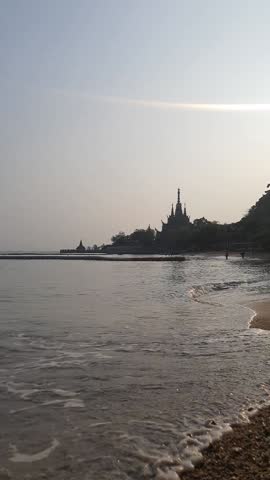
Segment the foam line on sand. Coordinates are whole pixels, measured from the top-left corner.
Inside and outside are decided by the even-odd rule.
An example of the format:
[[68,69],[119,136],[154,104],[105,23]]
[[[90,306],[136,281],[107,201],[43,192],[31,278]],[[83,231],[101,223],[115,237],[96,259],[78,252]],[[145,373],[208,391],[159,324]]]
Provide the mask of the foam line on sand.
[[267,301],[257,302],[250,307],[255,313],[252,318],[249,324],[250,328],[255,328],[265,330],[270,330],[270,302],[269,300]]

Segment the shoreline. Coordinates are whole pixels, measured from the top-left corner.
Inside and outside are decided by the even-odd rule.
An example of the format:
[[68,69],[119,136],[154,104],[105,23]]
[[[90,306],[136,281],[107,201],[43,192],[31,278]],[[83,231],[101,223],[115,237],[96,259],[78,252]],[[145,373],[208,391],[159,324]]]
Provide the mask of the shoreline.
[[[180,475],[181,480],[257,480],[270,480],[270,405],[265,405],[254,413],[254,409],[250,409],[250,415],[248,423],[231,424],[232,430],[223,434],[221,438],[212,442],[207,448],[201,451],[203,456],[200,462],[195,466],[193,470],[184,472]],[[256,302],[245,306],[253,313],[250,320],[247,327],[265,330],[270,330],[270,300]]]
[[215,441],[202,451],[203,457],[200,463],[191,471],[186,471],[181,474],[180,480],[269,480],[270,476],[270,406],[265,406],[249,419],[249,424],[232,424],[232,431],[224,434],[221,439]]
[[249,306],[250,309],[254,311],[254,314],[249,323],[249,327],[252,328],[260,329],[265,330],[270,330],[270,301],[268,300],[264,300],[266,301],[257,302]]

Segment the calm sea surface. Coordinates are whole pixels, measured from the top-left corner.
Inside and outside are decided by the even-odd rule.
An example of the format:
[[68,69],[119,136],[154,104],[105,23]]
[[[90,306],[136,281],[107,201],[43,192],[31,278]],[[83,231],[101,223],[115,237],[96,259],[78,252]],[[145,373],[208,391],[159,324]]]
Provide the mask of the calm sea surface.
[[266,260],[233,258],[226,262],[223,257],[191,257],[184,263],[121,263],[74,261],[0,261],[0,478],[24,479],[129,480],[141,479],[176,480],[183,467],[187,468],[198,459],[200,448],[227,429],[230,422],[244,417],[247,409],[268,401],[270,388],[270,332],[247,328],[253,312],[244,306],[256,300],[268,299],[270,290],[270,265]]

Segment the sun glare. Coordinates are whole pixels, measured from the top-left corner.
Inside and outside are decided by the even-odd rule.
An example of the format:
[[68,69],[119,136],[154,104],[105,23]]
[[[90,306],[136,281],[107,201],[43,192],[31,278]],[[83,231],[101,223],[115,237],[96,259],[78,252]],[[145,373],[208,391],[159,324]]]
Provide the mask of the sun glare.
[[139,106],[147,108],[167,109],[180,110],[188,110],[209,111],[232,112],[264,112],[270,111],[270,103],[200,103],[186,103],[162,101],[158,100],[152,100],[136,99],[121,97],[99,96],[92,99],[104,102],[118,104]]

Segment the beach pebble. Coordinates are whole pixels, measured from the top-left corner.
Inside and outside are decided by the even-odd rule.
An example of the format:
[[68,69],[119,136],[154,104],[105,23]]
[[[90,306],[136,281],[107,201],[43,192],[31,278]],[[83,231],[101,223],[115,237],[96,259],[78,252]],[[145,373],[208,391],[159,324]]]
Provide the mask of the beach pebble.
[[242,448],[240,447],[233,447],[232,450],[233,452],[238,454],[238,453],[242,452]]
[[269,454],[265,452],[264,454],[263,452],[262,459],[264,462],[269,462]]
[[170,471],[164,472],[159,469],[158,468],[157,473],[156,480],[179,480],[179,476],[176,472],[172,471]]
[[153,477],[153,473],[152,469],[149,464],[147,464],[144,466],[143,473],[143,477],[146,478]]

